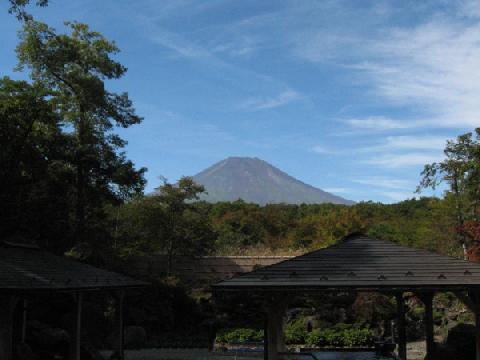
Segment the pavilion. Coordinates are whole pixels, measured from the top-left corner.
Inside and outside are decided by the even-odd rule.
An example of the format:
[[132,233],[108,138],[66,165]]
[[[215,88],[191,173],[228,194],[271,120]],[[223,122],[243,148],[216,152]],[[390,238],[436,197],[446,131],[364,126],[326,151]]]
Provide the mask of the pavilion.
[[112,293],[116,300],[117,345],[115,350],[120,358],[124,359],[123,342],[124,331],[123,312],[123,303],[125,291],[129,289],[142,287],[146,284],[125,276],[52,254],[33,245],[23,245],[0,241],[0,360],[11,360],[13,356],[13,346],[15,325],[20,323],[20,341],[29,343],[26,337],[26,324],[29,300],[40,299],[43,295],[60,294],[71,294],[72,308],[75,315],[74,322],[71,326],[70,360],[80,360],[82,320],[82,305],[84,294],[97,291],[107,291]]
[[351,234],[332,246],[315,251],[269,266],[225,280],[213,286],[213,294],[241,294],[261,297],[264,303],[266,315],[265,336],[265,360],[277,360],[281,358],[280,353],[285,351],[283,325],[288,299],[297,295],[304,295],[322,292],[345,292],[349,291],[376,292],[395,295],[397,302],[398,346],[398,355],[401,360],[406,360],[406,337],[405,310],[403,296],[404,292],[413,292],[421,299],[425,306],[425,317],[427,360],[433,360],[435,348],[434,340],[432,299],[436,292],[453,292],[475,314],[476,324],[476,359],[480,360],[480,264],[470,262],[426,251],[402,246],[389,242],[373,239],[360,234]]

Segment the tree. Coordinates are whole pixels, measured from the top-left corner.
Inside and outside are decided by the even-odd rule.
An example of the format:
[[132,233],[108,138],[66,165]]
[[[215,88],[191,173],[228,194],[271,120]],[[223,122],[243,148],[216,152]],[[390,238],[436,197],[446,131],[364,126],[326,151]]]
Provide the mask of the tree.
[[[25,8],[32,1],[30,0],[9,0],[10,4],[9,13],[14,14],[19,20],[26,21],[32,20],[32,15],[28,14]],[[35,3],[37,6],[44,7],[48,5],[48,0],[37,0]]]
[[0,216],[2,223],[0,230],[0,238],[15,237],[30,241],[34,240],[47,247],[61,249],[60,242],[70,239],[69,212],[71,195],[71,187],[74,177],[71,169],[69,148],[72,142],[71,135],[62,132],[61,120],[55,110],[50,92],[38,83],[31,85],[24,81],[14,81],[6,77],[0,80],[0,161]]
[[215,238],[208,216],[209,208],[194,202],[204,190],[203,186],[196,184],[190,177],[183,177],[175,185],[164,181],[162,186],[158,188],[155,194],[129,202],[117,209],[111,209],[110,215],[112,231],[117,242],[117,252],[123,256],[135,255],[154,252],[167,255],[168,262],[167,267],[168,274],[172,274],[173,256],[178,255],[203,255],[211,251]]
[[471,133],[467,133],[459,136],[456,141],[448,141],[444,151],[445,159],[441,162],[426,165],[422,173],[423,177],[417,190],[419,192],[424,188],[430,188],[435,189],[441,182],[446,182],[449,187],[449,193],[455,198],[455,208],[457,223],[457,237],[466,252],[466,231],[463,230],[466,220],[477,222],[479,221],[480,189],[480,128],[475,129],[475,136]]
[[[163,185],[157,189],[158,195],[156,195],[157,200],[161,203],[164,209],[164,221],[165,250],[168,256],[168,275],[170,275],[172,270],[172,258],[180,248],[194,245],[199,240],[204,238],[187,224],[196,218],[194,216],[195,210],[191,201],[199,199],[199,195],[205,191],[204,187],[195,183],[191,177],[182,177],[177,184],[171,184],[165,181]],[[196,221],[194,222],[199,225]]]
[[108,91],[105,86],[105,81],[122,77],[127,69],[111,57],[119,51],[114,43],[110,42],[97,32],[90,30],[87,25],[79,23],[65,23],[69,33],[59,34],[45,24],[31,20],[26,22],[20,35],[21,40],[17,48],[19,63],[18,69],[28,68],[33,82],[51,90],[51,100],[58,115],[66,125],[65,129],[70,133],[73,139],[72,150],[72,165],[75,171],[75,235],[78,242],[95,239],[95,220],[102,217],[103,207],[106,203],[120,203],[141,192],[145,183],[143,175],[146,169],[136,170],[133,164],[121,150],[127,143],[111,131],[116,126],[126,128],[143,120],[135,112],[127,93],[118,94]]

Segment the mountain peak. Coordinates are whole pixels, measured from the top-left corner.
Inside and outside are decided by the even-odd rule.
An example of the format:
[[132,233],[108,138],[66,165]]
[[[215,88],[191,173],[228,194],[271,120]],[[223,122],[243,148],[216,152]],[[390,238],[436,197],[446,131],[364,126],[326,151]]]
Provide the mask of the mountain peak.
[[248,157],[232,156],[218,162],[194,176],[193,179],[198,183],[204,185],[208,194],[202,196],[202,199],[210,202],[242,200],[263,205],[270,203],[289,203],[293,204],[310,203],[320,203],[353,204],[353,202],[301,182],[265,161],[256,157]]

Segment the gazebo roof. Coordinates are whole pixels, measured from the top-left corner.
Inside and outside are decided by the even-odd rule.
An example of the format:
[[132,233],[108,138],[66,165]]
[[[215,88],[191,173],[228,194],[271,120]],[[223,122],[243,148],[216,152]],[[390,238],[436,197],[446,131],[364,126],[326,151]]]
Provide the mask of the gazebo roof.
[[213,286],[214,292],[233,291],[247,291],[266,292],[271,291],[358,290],[371,291],[381,290],[385,291],[396,290],[433,290],[454,291],[480,289],[480,264],[469,262],[423,250],[415,249],[384,241],[374,239],[361,235],[351,235],[344,238],[334,245],[327,248],[318,250],[269,266],[225,280]]
[[21,246],[0,241],[0,290],[19,291],[39,291],[43,290],[64,291],[88,291],[95,290],[140,287],[147,284],[123,275],[101,269],[73,260],[57,256],[33,246]]

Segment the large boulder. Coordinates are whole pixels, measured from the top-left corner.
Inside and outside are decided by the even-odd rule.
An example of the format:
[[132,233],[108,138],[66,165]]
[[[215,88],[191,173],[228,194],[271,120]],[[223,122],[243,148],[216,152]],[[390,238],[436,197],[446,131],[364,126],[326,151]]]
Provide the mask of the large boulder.
[[125,346],[126,348],[137,349],[143,348],[145,344],[147,339],[147,335],[145,330],[143,327],[137,326],[130,326],[126,328],[125,335]]

